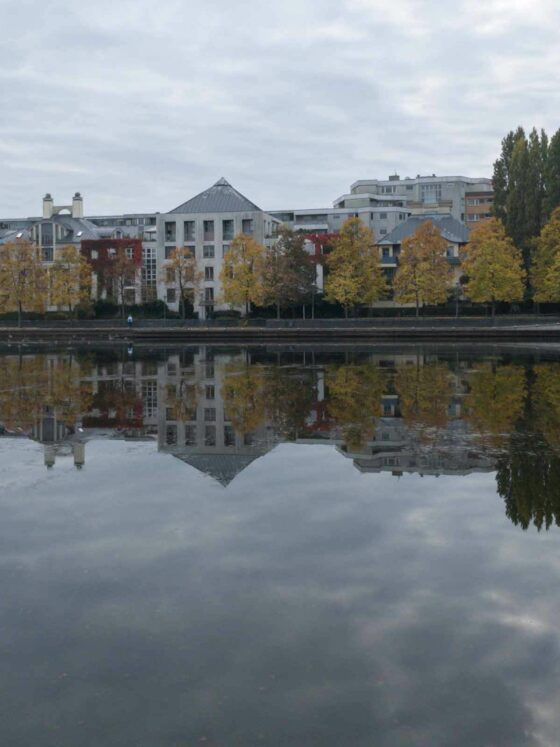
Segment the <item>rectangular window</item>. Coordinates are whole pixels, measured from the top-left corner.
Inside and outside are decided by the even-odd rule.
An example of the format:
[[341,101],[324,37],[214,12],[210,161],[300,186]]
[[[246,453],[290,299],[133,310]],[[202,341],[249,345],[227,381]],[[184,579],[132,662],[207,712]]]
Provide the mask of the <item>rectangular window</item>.
[[191,242],[195,241],[195,221],[184,221],[184,242]]
[[214,378],[214,363],[212,362],[206,362],[205,367],[205,377],[208,378]]
[[53,243],[53,223],[42,223],[41,228],[41,242],[42,246],[51,246]]
[[224,244],[222,247],[222,256],[226,256],[227,252],[228,252],[230,247],[229,244]]
[[234,239],[234,223],[233,219],[222,220],[222,237],[225,241]]
[[53,260],[53,247],[43,247],[42,250],[42,258],[44,262],[52,262]]
[[387,213],[380,213],[379,216],[380,220],[386,220],[388,216],[387,217]]
[[204,241],[214,241],[214,220],[205,220],[203,226],[203,237]]
[[215,422],[216,418],[216,409],[212,407],[210,408],[205,408],[204,413],[204,420],[207,422]]
[[231,425],[224,425],[224,446],[235,446],[235,431]]
[[254,221],[251,219],[243,219],[242,222],[242,233],[246,235],[252,235],[254,231]]
[[196,445],[196,426],[191,424],[185,426],[185,445],[188,446]]
[[174,425],[169,425],[166,429],[166,445],[175,445],[177,442],[177,427]]
[[165,258],[167,259],[171,259],[173,254],[175,251],[175,247],[173,246],[166,246],[165,249]]
[[382,256],[385,258],[390,257],[390,251],[389,247],[383,247],[382,252]]
[[176,224],[173,220],[173,222],[165,222],[165,241],[176,241]]
[[204,289],[204,293],[205,301],[208,302],[213,302],[214,300],[214,288],[210,287]]
[[211,266],[206,266],[205,269],[205,280],[208,281],[213,281],[214,279],[214,268]]
[[216,446],[216,427],[213,425],[206,425],[205,428],[205,446]]
[[214,258],[215,254],[214,253],[214,246],[212,245],[205,245],[203,248],[203,257],[206,258]]
[[205,398],[208,400],[214,400],[215,398],[215,386],[211,384],[205,386]]
[[387,229],[383,228],[381,228],[380,231],[380,235],[386,235],[387,233]]
[[167,288],[167,294],[166,299],[167,297],[167,303],[176,303],[176,289],[174,288]]

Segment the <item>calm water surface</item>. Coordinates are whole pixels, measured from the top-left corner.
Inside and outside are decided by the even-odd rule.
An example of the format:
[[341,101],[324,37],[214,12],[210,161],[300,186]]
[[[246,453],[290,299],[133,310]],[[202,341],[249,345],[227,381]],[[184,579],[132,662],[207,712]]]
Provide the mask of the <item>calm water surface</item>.
[[0,360],[0,744],[12,747],[226,747],[261,745],[299,747],[557,747],[560,723],[560,355],[549,349],[391,348],[312,350],[215,348],[201,347],[176,350],[58,350],[6,349]]

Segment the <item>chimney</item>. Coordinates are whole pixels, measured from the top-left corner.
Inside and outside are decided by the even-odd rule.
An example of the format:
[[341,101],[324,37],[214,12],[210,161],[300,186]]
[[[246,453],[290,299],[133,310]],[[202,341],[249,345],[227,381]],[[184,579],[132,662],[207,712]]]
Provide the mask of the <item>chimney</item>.
[[43,199],[43,218],[48,219],[52,219],[53,215],[54,208],[53,199],[50,193],[47,193]]
[[82,197],[79,192],[76,192],[73,197],[72,201],[72,205],[71,214],[73,218],[83,218],[83,201]]
[[48,470],[55,466],[56,456],[56,447],[52,444],[44,444],[44,463]]

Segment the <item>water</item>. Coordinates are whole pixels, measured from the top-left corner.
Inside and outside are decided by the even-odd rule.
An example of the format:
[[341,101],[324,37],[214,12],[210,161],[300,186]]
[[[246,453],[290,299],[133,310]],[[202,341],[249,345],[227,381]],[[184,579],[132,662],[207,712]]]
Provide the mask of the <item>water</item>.
[[14,747],[205,747],[249,745],[385,747],[448,746],[557,746],[559,729],[560,620],[560,356],[550,349],[486,348],[392,348],[312,350],[212,348],[203,347],[174,350],[8,350],[0,360],[0,655],[0,743]]

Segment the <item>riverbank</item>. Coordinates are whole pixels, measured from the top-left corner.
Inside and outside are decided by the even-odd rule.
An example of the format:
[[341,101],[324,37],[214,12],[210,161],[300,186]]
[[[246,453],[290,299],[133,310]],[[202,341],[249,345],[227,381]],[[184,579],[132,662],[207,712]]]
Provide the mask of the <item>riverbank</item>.
[[6,343],[19,343],[28,341],[49,343],[56,342],[83,343],[97,342],[134,343],[182,342],[219,343],[317,342],[430,341],[560,341],[560,319],[515,319],[505,317],[495,319],[370,319],[348,320],[267,320],[266,324],[229,325],[193,323],[174,323],[158,324],[156,320],[134,324],[131,328],[117,322],[88,322],[26,323],[23,327],[0,326],[0,341]]

